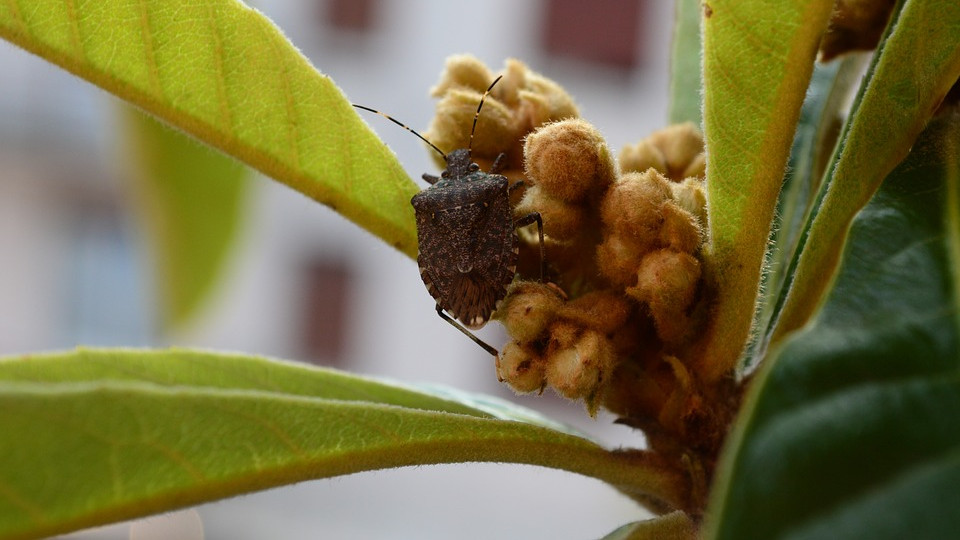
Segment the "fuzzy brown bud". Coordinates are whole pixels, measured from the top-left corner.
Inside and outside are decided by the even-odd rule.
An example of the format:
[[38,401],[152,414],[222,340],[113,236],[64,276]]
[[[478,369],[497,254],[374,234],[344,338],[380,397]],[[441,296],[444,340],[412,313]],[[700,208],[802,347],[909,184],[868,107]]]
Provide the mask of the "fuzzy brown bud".
[[430,90],[430,95],[434,97],[441,97],[451,89],[465,89],[477,92],[484,92],[495,78],[484,63],[472,55],[455,55],[447,58],[440,81]]
[[636,286],[627,288],[626,293],[641,302],[647,304],[655,323],[658,335],[665,342],[674,343],[682,338],[689,324],[686,312],[694,300],[701,273],[700,262],[690,254],[665,249],[652,252],[643,258],[638,271]]
[[616,168],[604,139],[592,125],[580,119],[571,119],[545,125],[527,136],[524,150],[526,174],[530,180],[552,196],[565,202],[576,203],[604,190],[615,178]]
[[610,341],[596,331],[581,328],[569,322],[559,321],[550,328],[551,341],[547,354],[546,380],[548,384],[560,394],[570,399],[583,399],[591,416],[595,415],[601,399],[603,381],[609,377],[615,365],[615,351]]
[[682,181],[684,178],[683,174],[698,155],[704,152],[704,141],[700,131],[690,122],[680,124],[675,124],[653,133],[647,138],[648,142],[660,149],[664,156],[667,167],[667,177],[675,181]]
[[660,232],[660,244],[675,251],[694,254],[701,242],[701,231],[695,217],[672,201],[666,201],[661,208],[663,222]]
[[642,140],[636,144],[623,147],[618,157],[620,168],[622,173],[633,172],[643,172],[652,167],[664,175],[668,172],[666,158],[661,150],[646,140]]
[[578,326],[595,330],[604,335],[609,335],[620,329],[627,321],[633,309],[630,301],[622,294],[603,290],[588,293],[564,304],[558,312],[558,318],[571,322]]
[[596,258],[597,266],[601,274],[612,283],[622,286],[632,285],[636,278],[636,271],[643,256],[647,251],[636,244],[625,240],[619,234],[611,234],[597,247]]
[[[467,148],[470,144],[470,133],[477,108],[483,92],[463,89],[450,89],[437,104],[436,113],[430,125],[423,135],[446,153],[461,148]],[[519,136],[513,124],[510,111],[507,107],[494,98],[488,96],[484,102],[482,113],[477,119],[472,148],[474,154],[494,158],[502,152],[510,151],[510,143]]]
[[672,184],[671,189],[674,202],[681,208],[693,215],[697,220],[701,228],[705,228],[707,224],[706,203],[706,192],[702,181],[696,178],[687,178],[683,182]]
[[497,375],[499,380],[508,384],[518,393],[526,393],[534,391],[541,391],[546,384],[545,363],[543,359],[528,347],[514,341],[506,345],[497,359],[496,366]]
[[642,173],[630,173],[622,175],[606,194],[601,204],[601,217],[604,224],[613,231],[629,238],[638,245],[650,244],[655,240],[661,221],[660,208],[663,202],[671,196],[670,185],[656,170],[650,169]]
[[691,161],[687,167],[681,174],[681,178],[687,178],[694,177],[700,179],[706,178],[706,153],[700,153]]
[[567,242],[572,240],[583,231],[586,221],[586,211],[582,206],[565,202],[555,198],[546,193],[540,185],[534,185],[526,190],[523,198],[516,208],[515,215],[525,215],[531,212],[540,212],[543,222],[543,230],[546,237],[562,242]]
[[563,301],[561,294],[556,287],[548,284],[530,281],[515,281],[509,288],[506,296],[494,314],[494,317],[503,323],[509,335],[519,342],[528,342],[538,340],[553,320]]

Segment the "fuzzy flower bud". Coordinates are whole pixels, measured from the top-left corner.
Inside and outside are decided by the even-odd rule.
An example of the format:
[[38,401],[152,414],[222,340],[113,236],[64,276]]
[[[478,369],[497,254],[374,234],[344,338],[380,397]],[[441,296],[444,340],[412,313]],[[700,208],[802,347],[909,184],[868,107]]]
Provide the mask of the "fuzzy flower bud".
[[616,169],[604,139],[592,125],[580,119],[571,119],[545,125],[529,135],[524,148],[526,174],[531,181],[555,198],[570,203],[577,203],[606,188],[614,179]]
[[623,236],[615,234],[611,234],[597,247],[596,258],[598,269],[603,276],[614,284],[621,286],[627,286],[633,284],[636,278],[636,271],[643,256],[647,251],[648,246],[640,247],[635,243],[625,240]]
[[701,228],[705,228],[707,224],[706,205],[706,192],[704,188],[703,182],[696,178],[687,178],[683,182],[671,184],[671,188],[673,199],[678,206],[693,215],[697,220]]
[[483,62],[471,55],[455,55],[447,58],[444,71],[439,82],[430,90],[430,95],[434,97],[442,97],[451,89],[465,89],[483,93],[495,78]]
[[531,212],[540,212],[543,222],[544,236],[557,241],[566,242],[573,240],[583,229],[586,223],[586,210],[579,205],[568,203],[553,197],[546,193],[541,185],[534,185],[526,190],[523,198],[516,208],[515,215],[525,215]]
[[519,342],[530,342],[539,339],[546,330],[548,325],[553,321],[564,300],[556,286],[530,281],[515,281],[509,288],[506,296],[494,314],[494,317],[503,323],[509,335]]
[[694,157],[685,170],[681,173],[680,177],[685,179],[686,178],[694,177],[700,179],[706,178],[706,153],[701,153]]
[[559,321],[550,328],[551,341],[547,354],[546,378],[548,383],[560,394],[570,399],[583,399],[591,416],[595,415],[601,399],[603,383],[610,375],[615,365],[615,351],[610,341],[596,331],[582,328],[567,322]]
[[[438,103],[436,114],[428,128],[423,136],[447,153],[460,148],[467,148],[470,143],[470,134],[474,117],[483,92],[465,89],[450,89]],[[510,110],[503,104],[491,96],[487,96],[484,102],[482,113],[478,118],[471,150],[478,156],[494,158],[502,152],[510,152],[511,142],[519,139],[519,134],[513,123]],[[438,155],[437,159],[442,160]]]
[[652,167],[664,175],[668,172],[666,158],[661,150],[646,140],[642,140],[636,144],[623,147],[618,157],[620,168],[622,173],[633,172],[641,173]]
[[695,217],[672,201],[667,201],[662,205],[661,210],[663,221],[659,238],[660,244],[674,251],[689,253],[695,253],[701,242],[701,230]]
[[591,292],[568,302],[563,305],[558,312],[558,318],[568,321],[581,327],[595,330],[604,335],[612,334],[621,328],[626,322],[633,311],[633,307],[628,299],[622,294],[606,290]]
[[605,226],[612,231],[630,238],[636,245],[646,245],[654,242],[661,222],[660,207],[671,195],[670,184],[655,170],[649,169],[642,173],[630,173],[622,175],[606,194],[601,205],[601,217]]
[[497,359],[496,366],[497,375],[499,380],[508,384],[518,393],[525,393],[542,390],[546,383],[545,366],[543,359],[529,348],[513,340],[506,345]]
[[[472,153],[478,163],[491,163],[501,153],[507,154],[506,168],[502,173],[513,178],[519,175],[523,165],[523,137],[543,123],[578,116],[578,111],[571,97],[559,85],[532,71],[520,61],[512,59],[507,61],[501,81],[493,87],[485,99],[474,134]],[[496,77],[478,58],[467,55],[458,55],[449,58],[439,81],[430,94],[439,99],[435,117],[423,135],[445,152],[467,147],[473,122],[480,99]],[[446,166],[438,156],[433,156],[439,167]]]
[[665,249],[652,252],[644,257],[638,270],[636,286],[627,288],[626,293],[638,301],[647,305],[654,320],[659,338],[668,343],[674,343],[681,339],[688,326],[687,310],[691,305],[695,297],[701,273],[700,262],[690,254]]
[[646,140],[661,150],[666,161],[667,169],[667,176],[674,181],[681,181],[685,178],[684,173],[698,155],[704,152],[704,141],[700,131],[690,122],[680,124],[675,124],[653,133]]

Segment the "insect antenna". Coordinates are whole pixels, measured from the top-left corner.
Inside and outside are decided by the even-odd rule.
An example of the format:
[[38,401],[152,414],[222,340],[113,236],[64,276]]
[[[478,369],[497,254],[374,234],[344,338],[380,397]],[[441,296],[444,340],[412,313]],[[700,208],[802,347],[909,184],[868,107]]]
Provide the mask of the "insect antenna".
[[495,85],[504,77],[500,75],[493,81],[484,93],[478,105],[473,121],[468,144],[468,155],[472,155],[472,143],[474,136],[474,134],[478,120],[484,101]]
[[[436,146],[416,131],[392,117],[378,110],[361,105],[353,104],[354,107],[377,114],[387,119],[405,129],[413,134],[429,145],[432,148],[436,151],[446,160],[446,154]],[[473,122],[476,123],[476,118]]]

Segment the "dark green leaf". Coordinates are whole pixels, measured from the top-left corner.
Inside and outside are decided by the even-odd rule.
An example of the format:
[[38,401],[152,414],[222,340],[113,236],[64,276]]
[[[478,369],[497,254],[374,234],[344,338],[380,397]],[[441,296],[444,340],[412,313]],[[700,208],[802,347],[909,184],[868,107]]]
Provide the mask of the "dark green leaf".
[[960,490],[960,256],[960,117],[956,115],[931,125],[917,143],[906,161],[896,168],[873,199],[854,221],[837,279],[815,322],[789,339],[773,353],[757,376],[725,453],[712,500],[710,538],[818,539],[949,538],[960,529],[960,514],[956,511]]

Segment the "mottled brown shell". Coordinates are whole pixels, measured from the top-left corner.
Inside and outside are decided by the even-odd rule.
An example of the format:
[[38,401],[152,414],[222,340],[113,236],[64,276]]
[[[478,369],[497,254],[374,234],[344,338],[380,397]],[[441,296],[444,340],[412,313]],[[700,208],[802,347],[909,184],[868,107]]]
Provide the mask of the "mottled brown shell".
[[457,174],[446,176],[431,187],[415,195],[411,201],[415,210],[419,245],[418,261],[422,279],[439,307],[471,329],[481,328],[489,319],[515,275],[518,252],[518,239],[515,232],[513,214],[509,199],[509,180],[504,176],[472,170],[462,175]]

